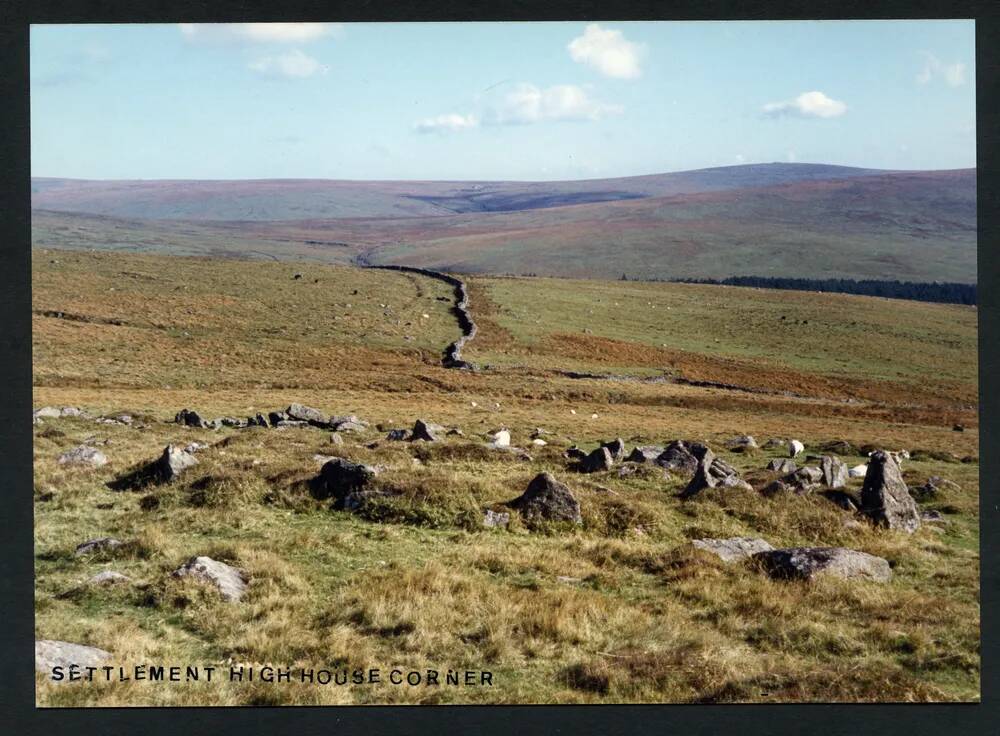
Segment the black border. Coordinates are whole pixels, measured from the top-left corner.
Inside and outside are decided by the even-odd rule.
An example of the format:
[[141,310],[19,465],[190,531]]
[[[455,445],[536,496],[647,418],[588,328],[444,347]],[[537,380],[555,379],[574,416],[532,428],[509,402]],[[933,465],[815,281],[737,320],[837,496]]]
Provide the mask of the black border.
[[[676,731],[687,736],[735,731],[741,734],[941,734],[960,733],[964,736],[1000,733],[998,702],[998,638],[994,613],[1000,597],[1000,575],[990,563],[999,559],[998,522],[998,424],[1000,393],[995,379],[1000,361],[1000,255],[991,248],[998,240],[997,162],[1000,155],[1000,112],[997,107],[1000,3],[987,1],[881,0],[739,2],[731,0],[682,0],[668,4],[646,0],[551,0],[533,3],[522,0],[448,0],[384,3],[337,0],[217,0],[156,0],[138,5],[125,0],[0,0],[0,255],[0,271],[7,280],[0,292],[0,385],[8,390],[0,405],[0,525],[0,612],[0,723],[14,733],[173,733],[179,729],[246,734],[278,729],[282,733],[430,733],[459,728],[464,732],[609,734]],[[28,23],[326,20],[350,21],[575,20],[774,20],[778,19],[976,18],[980,331],[982,704],[894,704],[507,706],[374,706],[356,707],[41,709],[34,708],[33,641],[33,558],[23,552],[33,547],[32,463],[30,337],[30,152],[28,78]]]

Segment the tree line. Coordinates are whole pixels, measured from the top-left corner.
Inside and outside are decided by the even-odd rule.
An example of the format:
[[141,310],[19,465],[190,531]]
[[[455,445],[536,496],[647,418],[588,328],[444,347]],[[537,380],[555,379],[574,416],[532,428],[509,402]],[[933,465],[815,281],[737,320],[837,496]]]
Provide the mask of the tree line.
[[677,278],[669,279],[657,278],[629,279],[626,274],[622,274],[621,280],[633,280],[722,285],[791,290],[841,293],[920,301],[972,305],[977,303],[977,284],[946,282],[911,282],[895,280],[860,280],[837,278],[820,279],[783,277],[737,276],[720,279],[706,278]]

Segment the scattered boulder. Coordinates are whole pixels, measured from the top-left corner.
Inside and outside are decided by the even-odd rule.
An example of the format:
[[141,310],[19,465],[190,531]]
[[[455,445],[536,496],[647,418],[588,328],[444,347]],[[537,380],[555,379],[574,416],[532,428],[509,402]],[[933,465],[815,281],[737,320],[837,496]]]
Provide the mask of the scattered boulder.
[[921,512],[921,520],[926,523],[932,523],[945,524],[948,522],[938,510],[927,510]]
[[533,439],[532,438],[531,442],[533,446],[542,447],[546,446],[548,443],[543,439],[537,437]]
[[564,453],[564,457],[570,460],[582,461],[587,457],[587,453],[580,448],[574,445],[567,449]]
[[489,528],[505,528],[509,525],[510,519],[510,514],[506,512],[496,512],[490,509],[486,509],[484,512],[483,525]]
[[387,432],[386,439],[390,441],[405,441],[411,439],[411,434],[410,430],[404,429],[391,429]]
[[309,423],[314,426],[328,426],[327,418],[320,410],[297,403],[292,403],[287,408],[284,413],[293,420]]
[[36,640],[35,645],[35,668],[37,672],[50,673],[57,667],[68,668],[75,665],[81,668],[90,667],[97,667],[112,657],[111,653],[102,649],[63,641],[51,640]]
[[804,447],[803,443],[797,440],[789,440],[789,457],[793,458],[804,451],[805,447]]
[[285,430],[284,429],[305,427],[314,426],[305,421],[288,419],[278,421],[273,424],[273,428]]
[[626,459],[628,462],[643,463],[653,463],[664,451],[663,446],[636,446]]
[[175,419],[176,423],[191,427],[206,428],[210,425],[195,411],[185,408],[176,414]]
[[825,455],[820,459],[820,467],[822,474],[823,483],[830,488],[836,489],[844,487],[848,481],[849,471],[845,463],[835,456]]
[[108,463],[108,459],[101,451],[87,445],[81,445],[61,454],[58,459],[59,465],[83,465],[93,467],[100,467]]
[[725,444],[726,448],[734,452],[746,452],[758,449],[758,445],[754,437],[747,435],[742,435],[729,440]]
[[33,411],[33,419],[48,418],[58,418],[70,416],[75,417],[87,416],[83,411],[76,407],[71,407],[67,406],[61,407],[56,407],[46,406]]
[[796,471],[797,467],[794,461],[788,458],[777,458],[771,460],[767,466],[767,470],[789,474]]
[[344,440],[341,434],[335,431],[330,434],[329,439],[330,443],[334,445],[340,446],[344,444]]
[[161,481],[171,481],[178,477],[186,470],[198,464],[198,460],[193,454],[173,445],[168,445],[164,449],[160,458],[155,464],[156,474]]
[[862,512],[878,525],[911,533],[920,527],[920,516],[915,502],[902,478],[898,463],[891,452],[877,451],[871,455],[861,494]]
[[694,539],[691,543],[694,547],[711,553],[717,556],[725,562],[734,562],[748,558],[759,552],[769,551],[774,549],[768,542],[759,538],[738,537],[725,539]]
[[932,500],[938,497],[939,493],[942,489],[947,489],[955,491],[961,490],[960,486],[952,481],[943,478],[939,476],[930,476],[924,485],[909,488],[910,495],[918,502],[924,502]]
[[184,452],[191,454],[201,451],[201,450],[208,449],[209,445],[206,443],[192,442],[184,447]]
[[243,428],[247,426],[247,420],[226,416],[213,421],[224,426],[238,428]]
[[123,545],[122,541],[112,537],[105,537],[88,540],[78,545],[75,550],[75,555],[80,556],[103,551],[112,550]]
[[280,423],[291,418],[285,412],[281,411],[273,411],[268,413],[267,419],[271,426],[276,426]]
[[806,493],[816,487],[822,479],[823,475],[819,468],[806,466],[798,469],[772,482],[763,489],[763,493],[768,495],[780,492]]
[[625,443],[621,438],[617,438],[609,442],[602,442],[601,447],[606,448],[609,452],[612,458],[613,462],[619,462],[623,460],[625,456]]
[[848,474],[850,478],[865,477],[868,469],[868,465],[866,463],[862,463],[853,467],[849,469]]
[[345,432],[347,431],[362,432],[368,429],[369,424],[355,415],[348,415],[346,416],[332,416],[329,420],[329,427],[335,431]]
[[585,457],[579,463],[579,471],[586,473],[591,473],[609,470],[613,467],[614,461],[612,454],[607,447],[602,446],[597,448]]
[[817,547],[809,548],[802,547],[765,551],[754,554],[752,559],[760,564],[763,570],[773,578],[783,579],[811,580],[821,576],[834,576],[847,579],[863,579],[878,582],[886,582],[891,579],[892,574],[888,561],[882,558],[866,553],[841,547]]
[[248,417],[246,422],[247,426],[257,426],[266,428],[270,426],[267,418],[263,414],[258,412],[252,417]]
[[714,453],[706,447],[696,468],[694,475],[686,487],[681,493],[681,497],[686,498],[693,496],[700,492],[706,488],[713,488],[717,485],[717,481],[715,477],[711,472],[711,465],[715,458]]
[[559,482],[550,473],[542,472],[531,481],[522,495],[506,504],[516,510],[528,521],[540,520],[573,522],[579,524],[583,522],[579,504],[567,486]]
[[239,601],[247,590],[247,578],[241,571],[225,563],[203,556],[198,556],[193,558],[172,573],[173,577],[192,577],[209,583],[215,586],[225,600],[232,602]]
[[378,474],[377,468],[342,458],[332,458],[322,465],[319,475],[312,481],[312,494],[319,499],[333,498],[335,509],[354,510],[368,498],[379,494],[372,487],[372,482]]
[[411,441],[424,441],[433,442],[439,440],[439,434],[446,430],[440,425],[429,423],[419,418],[415,423],[410,438]]
[[681,473],[694,472],[699,464],[699,458],[708,448],[703,443],[681,440],[675,440],[667,445],[663,452],[656,458],[655,463],[667,469]]

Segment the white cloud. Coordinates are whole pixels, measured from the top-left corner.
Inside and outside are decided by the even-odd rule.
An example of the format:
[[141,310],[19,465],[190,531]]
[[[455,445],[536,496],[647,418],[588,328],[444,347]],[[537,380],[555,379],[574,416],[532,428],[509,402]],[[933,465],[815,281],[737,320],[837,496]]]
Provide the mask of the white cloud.
[[504,125],[515,124],[530,124],[544,121],[597,120],[609,115],[621,114],[622,106],[608,104],[592,99],[585,88],[575,85],[556,85],[543,89],[531,84],[524,83],[507,93],[496,107],[491,108],[486,121],[492,124]]
[[921,84],[926,84],[937,78],[941,78],[950,86],[955,87],[965,85],[967,66],[959,61],[948,65],[932,54],[924,53],[925,63],[916,77],[916,81]]
[[446,132],[453,132],[478,127],[479,122],[477,117],[473,114],[465,115],[454,113],[449,113],[427,118],[417,122],[414,126],[415,130],[421,133]]
[[341,24],[319,23],[182,23],[177,25],[183,36],[188,40],[204,42],[294,43],[303,43],[313,41],[328,36],[335,36],[341,34],[342,28]]
[[287,53],[274,56],[263,57],[251,62],[248,66],[251,70],[270,76],[275,76],[291,78],[307,78],[320,73],[324,74],[328,71],[328,67],[299,50],[295,49]]
[[847,105],[843,102],[832,99],[823,93],[818,91],[803,92],[792,100],[765,104],[763,108],[765,114],[771,116],[788,116],[826,118],[839,117],[847,111]]
[[644,49],[642,45],[628,41],[619,30],[606,29],[595,23],[587,25],[582,36],[573,39],[568,45],[570,56],[575,62],[587,64],[607,77],[629,79],[641,76],[640,57]]

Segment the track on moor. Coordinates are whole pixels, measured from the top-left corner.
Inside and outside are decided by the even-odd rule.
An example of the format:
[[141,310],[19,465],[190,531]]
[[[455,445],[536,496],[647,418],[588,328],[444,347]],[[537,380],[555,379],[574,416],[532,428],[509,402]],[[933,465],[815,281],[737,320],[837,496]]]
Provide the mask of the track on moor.
[[472,318],[469,306],[468,288],[464,281],[457,277],[430,269],[397,265],[368,265],[367,268],[372,268],[416,274],[441,281],[452,287],[455,301],[451,309],[452,313],[458,322],[461,332],[461,336],[445,348],[442,355],[442,365],[447,368],[474,370],[474,366],[462,358],[461,353],[465,345],[474,338],[477,332],[477,326]]

